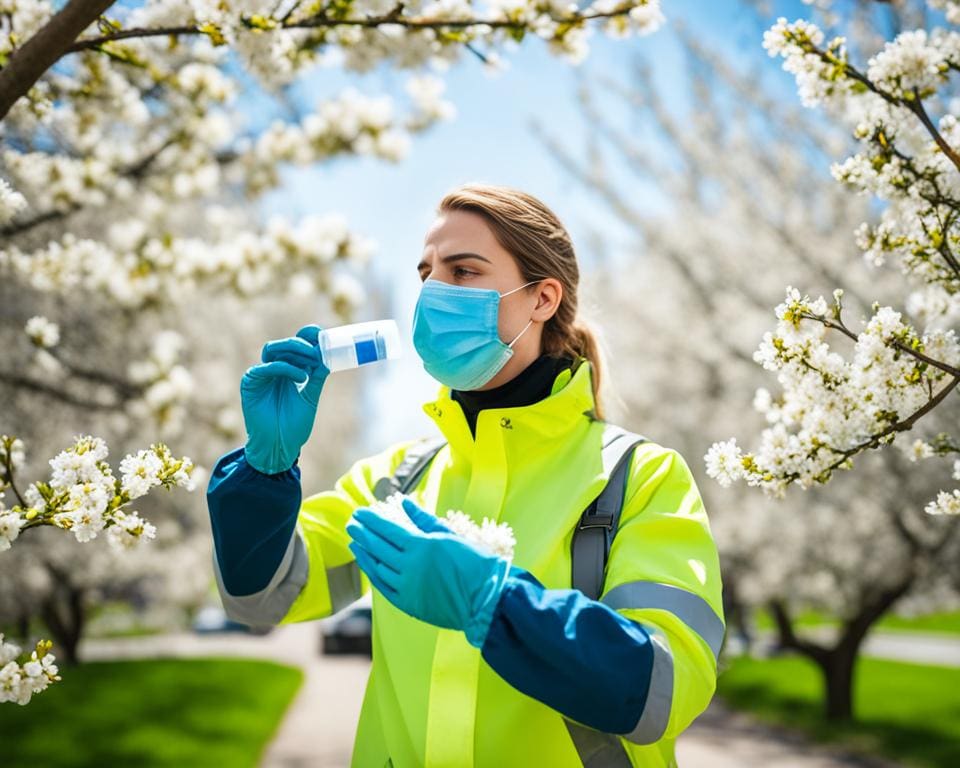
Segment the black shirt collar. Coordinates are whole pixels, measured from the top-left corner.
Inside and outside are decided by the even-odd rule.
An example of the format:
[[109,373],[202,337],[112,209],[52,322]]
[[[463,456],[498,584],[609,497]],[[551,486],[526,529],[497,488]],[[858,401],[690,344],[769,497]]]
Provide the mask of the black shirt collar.
[[474,438],[478,412],[485,408],[517,407],[531,404],[549,396],[557,375],[564,369],[572,366],[574,360],[569,357],[557,357],[544,353],[513,378],[503,384],[488,390],[450,390],[450,397],[461,405]]

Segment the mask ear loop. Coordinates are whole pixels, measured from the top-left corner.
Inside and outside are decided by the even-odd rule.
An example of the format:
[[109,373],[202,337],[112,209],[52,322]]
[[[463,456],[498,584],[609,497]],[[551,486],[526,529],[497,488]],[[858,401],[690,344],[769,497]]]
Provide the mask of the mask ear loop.
[[512,348],[514,343],[518,340],[532,323],[532,318],[522,331],[517,336],[507,347]]
[[525,287],[531,284],[537,283],[542,281],[542,279],[538,280],[530,281],[516,288],[502,294],[498,294],[501,298]]
[[[501,298],[525,287],[528,285],[537,283],[543,281],[541,279],[529,281],[529,282],[503,294],[499,294]],[[514,344],[523,334],[533,322],[531,319],[522,331],[507,346],[512,349]]]

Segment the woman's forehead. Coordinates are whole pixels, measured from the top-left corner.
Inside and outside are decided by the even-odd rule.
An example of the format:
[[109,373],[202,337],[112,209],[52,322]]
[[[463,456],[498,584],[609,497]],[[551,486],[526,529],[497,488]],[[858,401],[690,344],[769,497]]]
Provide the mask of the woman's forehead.
[[486,221],[479,215],[464,211],[449,211],[438,215],[437,219],[432,223],[425,236],[423,256],[426,260],[431,260],[438,255],[442,257],[458,253],[473,253],[481,255],[492,263],[498,263],[508,259],[509,255],[498,242]]
[[479,214],[475,212],[462,210],[451,210],[438,213],[425,234],[424,245],[431,244],[438,245],[446,239],[469,238],[475,241],[478,240],[495,242],[492,231],[487,221]]

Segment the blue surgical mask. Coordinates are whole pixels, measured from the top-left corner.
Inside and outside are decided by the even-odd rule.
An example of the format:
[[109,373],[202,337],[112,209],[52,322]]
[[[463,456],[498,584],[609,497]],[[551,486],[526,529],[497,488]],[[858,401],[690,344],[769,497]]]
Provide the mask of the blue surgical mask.
[[498,317],[500,298],[541,280],[531,281],[503,294],[495,290],[455,285],[428,278],[423,284],[414,314],[413,325],[413,342],[427,372],[434,378],[452,389],[470,390],[484,385],[500,371],[513,354],[513,345],[532,323],[532,318],[520,333],[507,345],[498,336]]

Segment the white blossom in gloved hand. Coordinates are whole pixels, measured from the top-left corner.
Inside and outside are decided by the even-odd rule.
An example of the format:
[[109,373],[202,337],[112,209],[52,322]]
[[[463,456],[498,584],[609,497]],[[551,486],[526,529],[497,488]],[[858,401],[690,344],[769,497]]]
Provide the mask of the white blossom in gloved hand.
[[420,508],[412,499],[404,498],[401,505],[417,528],[413,531],[388,520],[367,508],[359,507],[345,528],[353,540],[348,546],[355,556],[358,564],[376,588],[395,606],[409,615],[437,626],[464,631],[468,641],[477,648],[483,645],[496,605],[510,570],[510,559],[473,545],[444,525],[440,519]]

